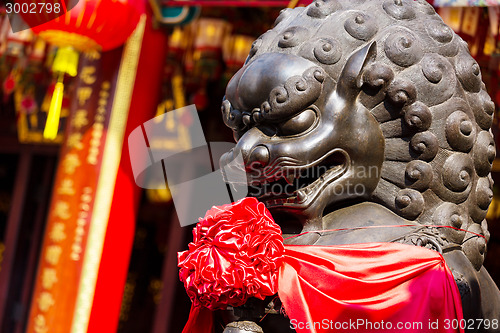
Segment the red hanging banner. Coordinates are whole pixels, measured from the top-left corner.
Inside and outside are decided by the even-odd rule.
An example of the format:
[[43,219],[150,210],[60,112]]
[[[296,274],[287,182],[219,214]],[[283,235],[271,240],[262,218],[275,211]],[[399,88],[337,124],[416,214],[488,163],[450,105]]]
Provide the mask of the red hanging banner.
[[27,329],[27,333],[62,333],[87,331],[110,210],[121,153],[124,136],[131,96],[144,29],[143,21],[125,47],[98,55],[85,56],[80,62],[79,74],[72,101],[66,139],[61,152],[40,260]]

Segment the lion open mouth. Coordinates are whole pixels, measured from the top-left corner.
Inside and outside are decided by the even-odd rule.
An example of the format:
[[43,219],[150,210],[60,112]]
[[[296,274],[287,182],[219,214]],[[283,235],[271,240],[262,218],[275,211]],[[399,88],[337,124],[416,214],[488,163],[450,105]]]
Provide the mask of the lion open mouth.
[[249,195],[257,197],[261,201],[269,207],[283,206],[304,207],[308,206],[314,199],[327,185],[341,177],[347,170],[350,163],[349,157],[345,151],[340,149],[334,149],[314,162],[303,166],[285,166],[280,168],[273,174],[258,178],[251,178],[249,184]]

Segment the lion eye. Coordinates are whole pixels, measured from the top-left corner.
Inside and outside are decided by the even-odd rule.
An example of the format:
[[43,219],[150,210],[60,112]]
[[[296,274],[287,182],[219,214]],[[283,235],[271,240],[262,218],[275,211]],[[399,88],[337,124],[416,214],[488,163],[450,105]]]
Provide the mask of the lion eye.
[[290,136],[299,134],[304,132],[308,130],[315,122],[317,117],[315,111],[311,110],[312,109],[308,109],[286,121],[278,126],[278,134],[281,136]]

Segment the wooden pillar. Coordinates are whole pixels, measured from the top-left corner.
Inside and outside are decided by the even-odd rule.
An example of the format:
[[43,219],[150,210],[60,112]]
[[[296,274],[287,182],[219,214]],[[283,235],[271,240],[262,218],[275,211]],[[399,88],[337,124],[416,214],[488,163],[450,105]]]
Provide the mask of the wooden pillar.
[[20,156],[18,165],[19,165],[14,185],[14,190],[12,204],[10,209],[5,237],[5,250],[3,256],[2,266],[0,272],[0,326],[1,328],[5,319],[6,307],[8,296],[11,277],[11,273],[14,261],[20,229],[22,214],[27,188],[27,183],[29,179],[30,169],[32,156],[30,150],[23,150]]

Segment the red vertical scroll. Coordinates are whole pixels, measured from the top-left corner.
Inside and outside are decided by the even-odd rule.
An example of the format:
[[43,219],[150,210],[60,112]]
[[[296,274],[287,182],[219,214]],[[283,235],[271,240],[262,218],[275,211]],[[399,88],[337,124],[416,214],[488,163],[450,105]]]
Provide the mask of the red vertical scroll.
[[27,330],[28,333],[74,333],[87,331],[105,237],[120,160],[120,156],[128,115],[130,100],[129,96],[132,92],[144,29],[144,19],[124,48],[105,53],[88,55],[81,59],[78,80],[73,96],[67,134],[58,167],[32,302]]

